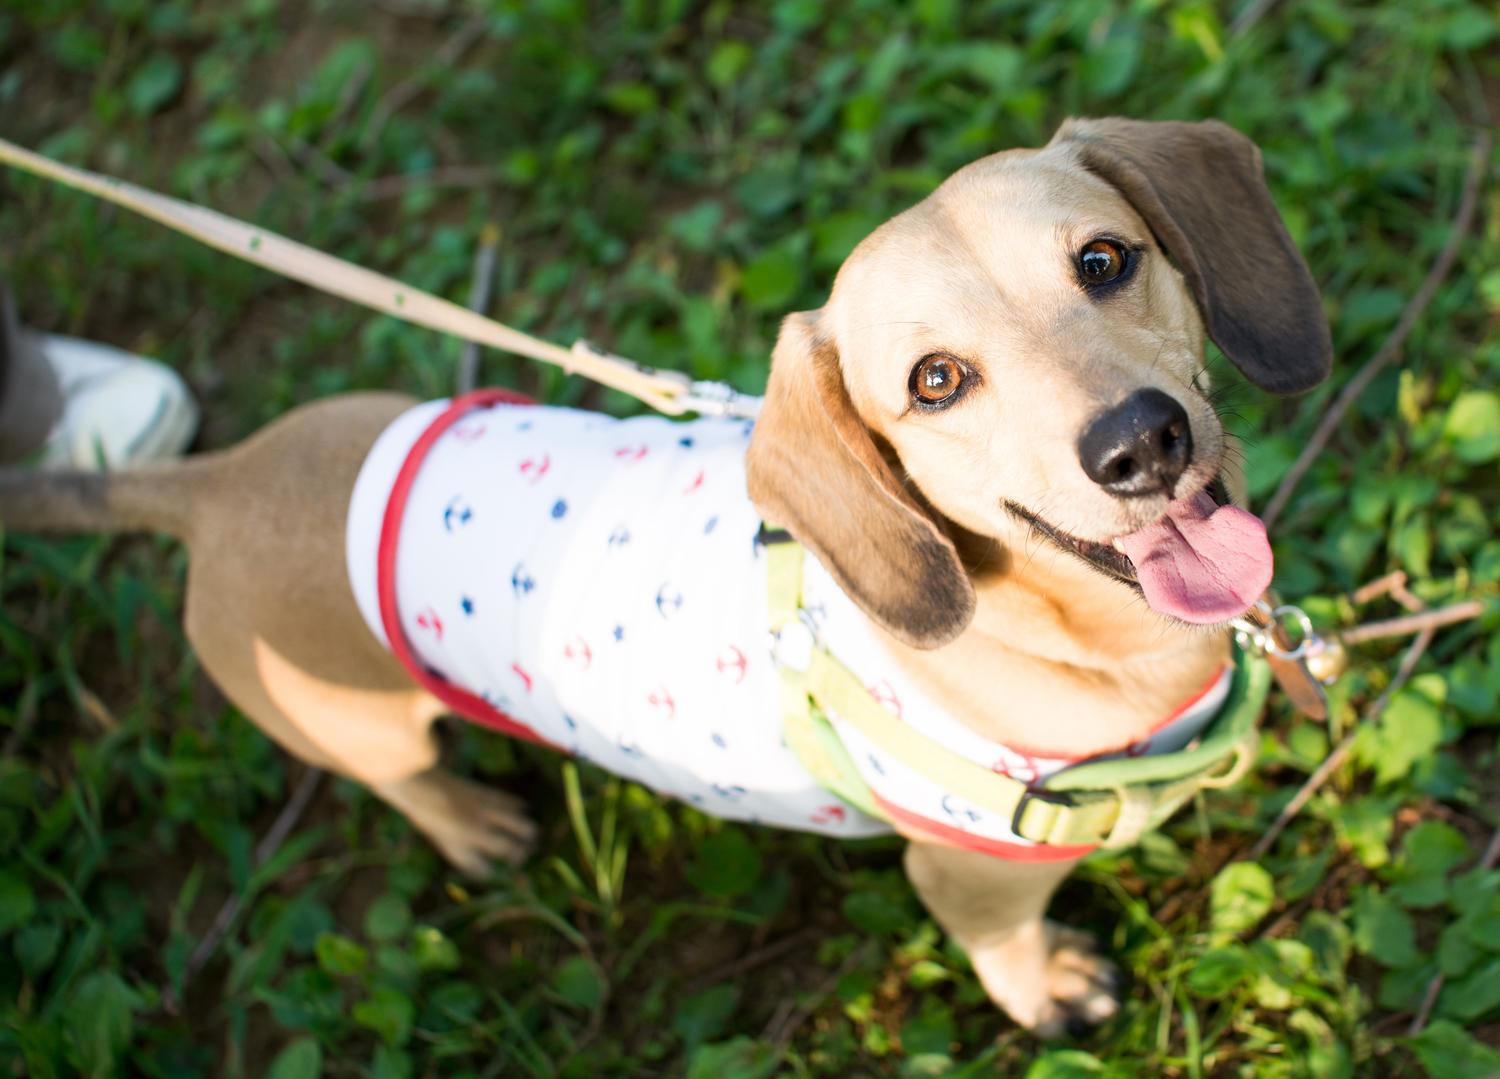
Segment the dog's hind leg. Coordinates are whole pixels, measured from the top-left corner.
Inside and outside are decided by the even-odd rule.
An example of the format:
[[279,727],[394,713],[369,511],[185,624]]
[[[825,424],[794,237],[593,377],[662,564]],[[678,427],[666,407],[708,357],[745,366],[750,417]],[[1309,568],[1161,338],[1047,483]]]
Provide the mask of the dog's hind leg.
[[1078,1036],[1113,1016],[1119,1010],[1120,976],[1115,965],[1099,954],[1090,935],[1048,921],[1042,916],[1054,890],[1073,868],[1075,861],[1025,863],[956,848],[913,842],[907,849],[905,864],[909,879],[934,917],[965,951],[989,997],[1019,1023],[1044,1037]]

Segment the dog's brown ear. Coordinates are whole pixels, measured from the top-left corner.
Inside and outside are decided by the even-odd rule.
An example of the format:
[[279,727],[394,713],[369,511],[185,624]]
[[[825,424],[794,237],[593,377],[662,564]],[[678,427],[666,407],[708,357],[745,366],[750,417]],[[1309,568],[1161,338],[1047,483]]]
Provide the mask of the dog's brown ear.
[[972,619],[976,599],[954,545],[928,513],[905,489],[876,446],[847,393],[835,347],[819,333],[816,313],[801,313],[786,318],[775,350],[766,398],[749,446],[747,465],[749,495],[768,521],[785,527],[813,552],[860,608],[897,638],[917,648],[935,648],[953,639]]
[[1316,285],[1286,230],[1264,182],[1259,150],[1248,138],[1220,122],[1149,122],[1111,118],[1066,121],[1053,138],[1053,144],[1072,142],[1083,165],[1116,187],[1134,206],[1183,273],[1196,298],[1210,337],[1249,380],[1267,391],[1285,394],[1307,391],[1329,375],[1333,348]]

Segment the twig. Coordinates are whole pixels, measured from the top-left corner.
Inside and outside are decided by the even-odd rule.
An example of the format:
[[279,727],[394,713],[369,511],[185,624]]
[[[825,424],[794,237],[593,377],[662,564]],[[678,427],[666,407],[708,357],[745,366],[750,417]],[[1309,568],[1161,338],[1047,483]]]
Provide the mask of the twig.
[[423,172],[388,175],[371,180],[359,189],[358,196],[362,201],[376,201],[400,197],[413,187],[422,184],[453,188],[486,186],[494,181],[496,174],[492,166],[461,166],[440,167]]
[[1487,609],[1483,602],[1475,600],[1463,602],[1434,610],[1390,619],[1366,623],[1338,633],[1340,640],[1347,645],[1378,639],[1415,633],[1428,628],[1435,628],[1479,617]]
[[[273,856],[296,825],[317,791],[323,772],[315,768],[307,768],[293,793],[255,849],[255,863],[259,867]],[[244,903],[243,896],[235,895],[225,901],[212,922],[208,931],[191,954],[181,979],[181,989],[185,990],[192,979],[212,957],[240,913]],[[170,987],[162,992],[162,1007],[170,1014],[176,1014],[180,1007],[179,993]]]
[[484,34],[488,26],[488,20],[482,16],[469,19],[435,51],[430,63],[397,84],[378,100],[372,111],[371,118],[360,141],[361,148],[367,150],[375,146],[392,116],[406,105],[424,89],[429,79],[436,73],[446,74]]
[[[1271,847],[1284,829],[1328,779],[1344,762],[1351,752],[1359,730],[1357,724],[1310,776],[1292,799],[1282,810],[1265,833],[1245,855],[1245,859],[1255,861],[1262,857]],[[1435,628],[1423,628],[1405,654],[1392,681],[1370,709],[1363,722],[1375,722],[1383,713],[1393,696],[1411,676],[1417,664],[1435,636]]]
[[[1445,982],[1445,976],[1441,970],[1434,974],[1427,987],[1420,1005],[1408,1029],[1408,1036],[1414,1037],[1422,1031],[1430,1017]],[[1500,827],[1497,827],[1479,864],[1479,868],[1486,871],[1492,869],[1500,859]]]
[[1231,23],[1229,31],[1231,37],[1236,37],[1246,32],[1261,20],[1275,4],[1277,0],[1253,0],[1246,7]]
[[[493,289],[501,235],[500,227],[492,222],[485,225],[480,234],[479,246],[475,258],[474,272],[468,304],[470,309],[482,315],[487,312]],[[465,341],[461,356],[457,378],[457,391],[461,394],[472,391],[477,383],[481,346],[476,341]]]
[[739,977],[756,968],[779,958],[806,945],[809,941],[817,936],[817,930],[810,928],[804,928],[779,939],[697,977],[683,985],[680,991],[682,997],[693,996],[718,983]]
[[792,1009],[786,1004],[774,1015],[761,1039],[770,1042],[777,1057],[781,1055],[799,1027],[818,1010],[835,990],[842,978],[867,958],[875,943],[867,940],[850,954],[839,967],[824,980],[801,1007]]
[[1274,526],[1296,486],[1325,447],[1350,406],[1365,390],[1376,375],[1398,355],[1407,337],[1423,314],[1455,262],[1459,248],[1472,223],[1477,205],[1480,185],[1487,169],[1492,140],[1489,131],[1484,131],[1474,141],[1459,205],[1444,246],[1390,334],[1380,348],[1350,380],[1329,407],[1313,434],[1283,479],[1261,515],[1268,529]]
[[1404,571],[1397,570],[1360,586],[1350,594],[1351,601],[1357,605],[1364,605],[1382,596],[1396,592],[1404,591],[1408,579]]

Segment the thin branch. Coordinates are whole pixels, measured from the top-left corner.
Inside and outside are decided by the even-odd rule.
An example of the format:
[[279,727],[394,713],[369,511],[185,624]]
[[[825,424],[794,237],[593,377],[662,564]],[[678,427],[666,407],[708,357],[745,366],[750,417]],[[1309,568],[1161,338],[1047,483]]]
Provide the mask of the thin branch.
[[[468,307],[482,316],[487,313],[493,289],[501,235],[500,226],[489,222],[481,231],[478,249],[476,255]],[[461,394],[472,391],[477,384],[481,345],[471,340],[465,342],[460,360],[457,379],[457,391]]]
[[390,175],[374,179],[358,188],[358,199],[369,202],[401,197],[415,186],[424,185],[453,188],[482,187],[494,183],[496,172],[493,166],[468,166],[461,165],[440,167],[423,172]]
[[[1244,857],[1252,861],[1258,860],[1268,851],[1285,828],[1329,778],[1346,760],[1353,748],[1359,729],[1358,723],[1309,777],[1263,835]],[[1410,678],[1416,666],[1435,636],[1435,628],[1429,627],[1422,630],[1407,651],[1392,681],[1370,709],[1362,722],[1369,723],[1379,719],[1395,694]]]
[[1339,633],[1340,640],[1346,645],[1350,645],[1383,638],[1405,635],[1476,618],[1485,612],[1486,606],[1483,602],[1475,600],[1458,603],[1431,611],[1363,624]]
[[1230,37],[1236,37],[1246,32],[1259,22],[1275,4],[1277,0],[1252,0],[1231,23],[1229,30]]
[[867,958],[874,947],[874,942],[867,940],[853,951],[813,992],[801,1007],[793,1009],[788,1001],[773,1017],[761,1039],[773,1045],[776,1056],[780,1056],[790,1043],[798,1028],[818,1010],[834,992],[842,978]]
[[[324,773],[318,769],[309,767],[305,771],[293,793],[255,849],[255,866],[262,865],[273,856],[297,824],[315,794]],[[182,975],[181,989],[185,990],[192,979],[212,957],[238,917],[244,905],[244,896],[234,894],[222,905],[206,933],[192,953]],[[180,1007],[180,996],[170,987],[162,992],[162,1007],[170,1014],[176,1014]]]
[[447,74],[470,48],[483,37],[488,26],[488,20],[481,16],[468,20],[436,50],[430,63],[397,84],[377,101],[360,142],[361,148],[367,150],[375,146],[392,116],[424,90],[429,80],[439,74]]
[[[1414,1037],[1422,1031],[1430,1017],[1445,982],[1445,976],[1440,969],[1432,978],[1428,984],[1421,1003],[1408,1029],[1408,1036]],[[1493,868],[1500,859],[1500,826],[1493,833],[1479,866],[1481,870],[1487,871]]]
[[1273,527],[1301,479],[1324,449],[1349,408],[1362,394],[1372,381],[1400,352],[1409,334],[1424,313],[1455,262],[1460,247],[1473,222],[1481,183],[1487,170],[1492,141],[1490,133],[1485,130],[1474,142],[1459,204],[1444,246],[1390,334],[1377,352],[1347,383],[1325,413],[1314,433],[1282,480],[1261,516],[1269,530]]
[[819,935],[816,929],[805,928],[791,933],[693,979],[682,986],[679,995],[683,998],[693,996],[719,983],[742,976],[746,973],[807,945]]

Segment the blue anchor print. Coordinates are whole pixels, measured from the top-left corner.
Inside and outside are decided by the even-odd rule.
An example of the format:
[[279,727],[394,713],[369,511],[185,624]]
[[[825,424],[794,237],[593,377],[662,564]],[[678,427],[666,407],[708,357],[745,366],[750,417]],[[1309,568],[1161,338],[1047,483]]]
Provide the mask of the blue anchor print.
[[455,530],[455,526],[460,527],[469,524],[473,517],[473,511],[461,495],[455,495],[446,505],[443,512],[443,522],[445,530],[451,533]]
[[950,794],[944,794],[941,803],[941,807],[946,814],[962,826],[965,821],[971,824],[979,822],[982,818],[981,814],[956,799]]
[[689,436],[684,436],[678,439],[679,446],[686,449],[691,449],[694,445],[694,439]]
[[625,631],[623,625],[616,625],[612,632],[613,639],[617,642],[623,642],[625,635]]
[[716,732],[711,735],[712,742],[719,748],[724,749],[728,748],[728,744],[727,741],[722,734]]
[[710,787],[716,795],[730,801],[736,801],[748,794],[746,788],[740,785],[726,785],[714,782]]
[[516,424],[515,431],[524,433],[532,429],[533,424],[531,420],[525,420]]
[[523,563],[517,563],[511,575],[510,582],[514,591],[517,596],[523,596],[533,591],[536,586],[536,581],[526,570]]
[[629,543],[631,539],[631,533],[622,525],[616,527],[610,534],[608,538],[608,544],[612,547],[621,547]]
[[562,499],[558,499],[553,505],[550,512],[553,519],[561,519],[566,515],[568,508],[566,500]]
[[567,713],[562,713],[562,720],[570,731],[576,731],[578,727],[577,721]]
[[703,533],[706,535],[711,534],[715,529],[718,523],[719,519],[717,515],[711,517],[704,523]]
[[873,754],[867,754],[867,761],[873,770],[878,774],[883,776],[886,775],[886,770],[878,758]]
[[460,600],[460,607],[464,614],[472,617],[475,607],[473,600],[467,596],[463,596]]
[[618,748],[628,757],[635,759],[639,759],[643,757],[644,753],[638,745],[628,742],[621,736],[617,741]]
[[680,611],[684,602],[684,598],[681,593],[671,586],[670,582],[665,582],[658,588],[655,599],[655,605],[662,618],[668,618]]

